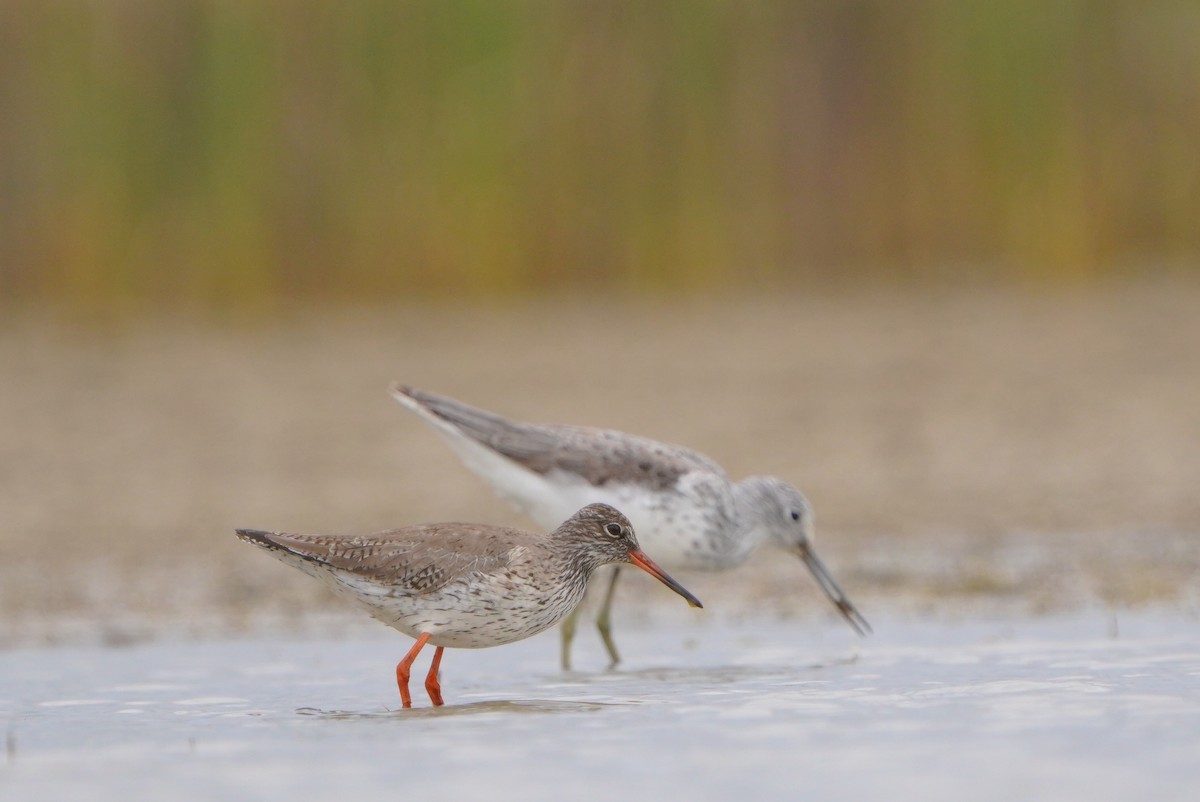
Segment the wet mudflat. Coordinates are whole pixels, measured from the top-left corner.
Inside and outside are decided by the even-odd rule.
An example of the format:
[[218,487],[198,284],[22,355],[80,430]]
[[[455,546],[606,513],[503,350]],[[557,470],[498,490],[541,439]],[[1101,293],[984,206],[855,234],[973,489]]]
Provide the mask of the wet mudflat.
[[[468,798],[541,799],[1070,800],[1193,799],[1200,780],[1200,460],[1196,460],[1200,285],[1181,281],[1134,283],[1052,294],[981,290],[830,295],[801,292],[665,303],[585,298],[493,306],[415,304],[223,322],[161,318],[100,332],[63,325],[37,311],[4,317],[0,340],[0,694],[0,800]],[[623,584],[616,616],[625,665],[607,672],[594,633],[581,634],[576,673],[558,671],[555,633],[501,649],[447,653],[442,678],[448,706],[431,710],[419,684],[430,654],[417,663],[416,710],[400,711],[391,670],[410,642],[332,599],[320,585],[236,541],[235,526],[358,534],[418,521],[460,520],[531,525],[467,473],[440,441],[386,397],[396,378],[522,419],[617,428],[701,449],[737,477],[774,473],[802,487],[817,508],[818,550],[877,633],[861,641],[832,614],[796,559],[765,550],[731,573],[678,576],[707,606],[690,611],[648,580]]]
[[1200,623],[1194,610],[1131,613],[1081,612],[1052,617],[982,617],[961,621],[878,621],[876,636],[862,641],[832,621],[707,622],[699,626],[653,623],[621,633],[627,664],[604,671],[598,644],[584,643],[575,672],[558,671],[555,632],[498,650],[448,651],[441,678],[448,706],[434,710],[414,682],[415,709],[400,710],[391,670],[410,641],[383,628],[342,638],[260,636],[206,641],[162,639],[124,648],[84,647],[17,649],[6,653],[0,679],[0,716],[9,751],[0,774],[3,799],[207,799],[378,797],[440,798],[608,799],[616,794],[697,799],[1190,799],[1200,779]]

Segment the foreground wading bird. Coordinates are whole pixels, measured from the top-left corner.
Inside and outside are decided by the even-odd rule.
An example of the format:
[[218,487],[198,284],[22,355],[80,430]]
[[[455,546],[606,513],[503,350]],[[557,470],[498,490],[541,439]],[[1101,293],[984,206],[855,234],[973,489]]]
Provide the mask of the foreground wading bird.
[[[641,537],[660,561],[673,570],[725,570],[743,563],[760,544],[773,543],[799,556],[845,619],[861,636],[871,630],[867,622],[850,602],[813,550],[813,512],[807,499],[793,486],[775,477],[754,476],[733,484],[719,465],[696,451],[617,431],[565,425],[542,425],[517,422],[442,396],[394,383],[391,395],[437,431],[468,468],[494,487],[499,494],[545,527],[584,503],[603,501],[623,509],[636,524]],[[619,572],[614,570],[596,622],[613,665],[620,661],[611,633],[611,606]],[[570,650],[578,614],[575,610],[563,623],[561,660],[564,668],[570,668]]]
[[453,523],[420,524],[365,536],[339,536],[287,534],[245,529],[236,530],[241,539],[268,550],[273,556],[325,582],[333,591],[366,607],[372,616],[417,640],[397,666],[396,676],[403,707],[412,707],[408,685],[412,663],[426,642],[437,646],[425,684],[434,706],[443,705],[438,676],[443,648],[482,648],[511,643],[538,633],[565,618],[583,599],[589,578],[595,569],[611,563],[631,563],[653,576],[698,608],[701,603],[653,562],[639,547],[631,524],[621,512],[605,504],[588,504],[547,535],[481,524]]

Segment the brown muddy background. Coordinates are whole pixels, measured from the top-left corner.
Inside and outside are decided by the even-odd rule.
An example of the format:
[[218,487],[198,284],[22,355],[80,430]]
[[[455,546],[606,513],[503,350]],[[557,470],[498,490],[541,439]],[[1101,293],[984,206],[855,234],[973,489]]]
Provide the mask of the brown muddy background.
[[[311,582],[234,541],[234,526],[352,532],[449,517],[525,523],[463,469],[435,437],[385,395],[396,378],[516,417],[614,427],[689,445],[718,459],[734,475],[774,472],[804,488],[817,508],[822,553],[867,617],[965,614],[979,605],[1009,604],[1033,611],[1094,605],[1196,605],[1200,531],[1200,47],[1200,4],[1162,0],[1130,4],[988,0],[968,4],[685,0],[553,4],[407,0],[140,3],[13,0],[0,6],[0,644],[98,639],[117,644],[161,633],[318,626],[331,601]],[[830,615],[798,565],[764,556],[732,575],[685,577],[714,612]],[[630,580],[627,619],[662,601]]]
[[[983,604],[1013,604],[1036,611],[1082,605],[1197,604],[1200,551],[1200,287],[1190,280],[1141,280],[1056,291],[991,288],[716,297],[694,300],[621,300],[598,295],[504,305],[391,304],[345,312],[297,311],[266,323],[249,316],[217,322],[166,316],[112,328],[83,327],[42,315],[10,314],[0,328],[0,543],[0,638],[9,643],[98,638],[120,643],[167,629],[200,633],[260,626],[319,627],[320,611],[339,609],[312,581],[235,541],[234,526],[350,533],[417,521],[464,519],[529,524],[465,470],[431,431],[387,397],[387,383],[397,378],[520,418],[608,426],[690,445],[720,460],[733,476],[775,472],[804,488],[817,508],[820,552],[871,621],[907,614],[957,615]],[[800,566],[765,553],[733,574],[685,577],[714,611],[829,614]],[[627,597],[657,604],[647,585],[628,582]],[[619,615],[638,617],[638,604],[626,604]]]

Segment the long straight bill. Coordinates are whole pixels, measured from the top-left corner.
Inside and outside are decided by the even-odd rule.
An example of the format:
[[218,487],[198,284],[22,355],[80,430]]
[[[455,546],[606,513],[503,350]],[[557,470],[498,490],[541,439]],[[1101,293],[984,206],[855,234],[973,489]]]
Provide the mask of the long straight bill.
[[845,595],[810,546],[806,543],[799,547],[798,552],[820,586],[845,619],[859,634],[864,636],[872,631],[870,626]]
[[631,562],[657,579],[687,600],[690,605],[697,608],[703,607],[700,601],[680,584],[672,578],[639,549],[629,552],[629,557]]

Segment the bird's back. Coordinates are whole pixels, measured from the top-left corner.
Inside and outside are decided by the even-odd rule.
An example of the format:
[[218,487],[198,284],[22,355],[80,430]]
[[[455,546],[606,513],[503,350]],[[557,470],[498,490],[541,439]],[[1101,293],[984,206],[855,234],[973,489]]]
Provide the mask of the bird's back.
[[594,486],[603,486],[613,483],[640,485],[651,492],[671,489],[683,475],[693,472],[706,472],[724,476],[724,470],[708,457],[688,448],[614,430],[570,425],[520,423],[443,396],[397,385],[392,391],[395,397],[445,434],[449,426],[460,436],[469,438],[528,470],[546,476],[558,473],[568,474]]
[[455,523],[412,526],[364,536],[337,536],[276,533],[238,529],[239,536],[322,581],[339,595],[365,607],[377,619],[413,637],[430,633],[433,645],[462,648],[482,648],[520,640],[557,623],[582,599],[587,575],[570,569],[570,564],[545,536],[503,527]]
[[668,568],[706,569],[726,566],[740,547],[733,529],[735,513],[729,481],[722,467],[706,456],[688,448],[614,430],[569,425],[520,423],[443,396],[395,384],[392,396],[437,430],[467,466],[515,506],[547,529],[587,503],[606,502],[628,514],[645,546]]
[[414,525],[361,536],[351,536],[263,532],[259,530],[237,530],[242,539],[264,548],[289,563],[301,561],[324,569],[416,593],[424,593],[436,590],[469,573],[488,573],[504,569],[521,550],[544,548],[544,537],[515,529],[478,524],[446,523]]

